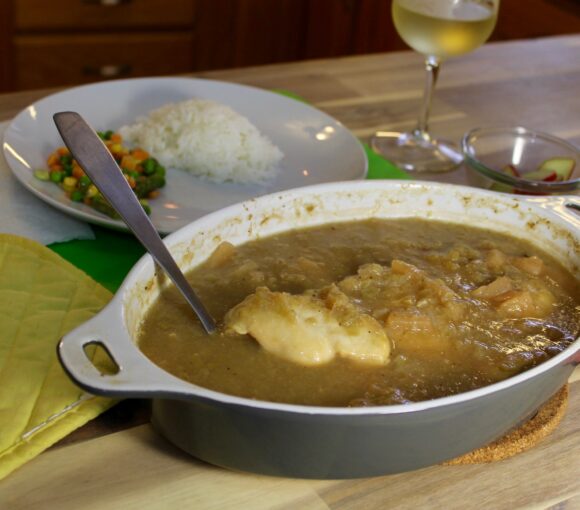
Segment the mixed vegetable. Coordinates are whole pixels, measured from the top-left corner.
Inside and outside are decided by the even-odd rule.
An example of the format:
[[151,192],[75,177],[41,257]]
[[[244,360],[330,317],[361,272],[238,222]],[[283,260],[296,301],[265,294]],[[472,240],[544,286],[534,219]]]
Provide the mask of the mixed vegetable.
[[[502,172],[517,179],[521,179],[533,181],[546,182],[561,182],[568,181],[572,176],[575,165],[574,159],[565,157],[556,157],[545,160],[536,170],[525,172],[513,165],[509,164],[503,167]],[[494,183],[491,189],[498,191],[521,193],[523,192],[509,185],[501,183]]]
[[[138,148],[129,149],[122,144],[122,138],[119,134],[112,131],[97,132],[119,165],[127,181],[137,196],[145,211],[150,214],[151,210],[148,201],[158,196],[160,188],[165,185],[165,168],[154,158],[149,155],[145,150]],[[33,175],[40,180],[53,182],[61,187],[69,198],[74,202],[82,202],[111,217],[118,219],[118,215],[74,159],[66,147],[60,147],[50,154],[47,160],[48,170],[36,170]]]

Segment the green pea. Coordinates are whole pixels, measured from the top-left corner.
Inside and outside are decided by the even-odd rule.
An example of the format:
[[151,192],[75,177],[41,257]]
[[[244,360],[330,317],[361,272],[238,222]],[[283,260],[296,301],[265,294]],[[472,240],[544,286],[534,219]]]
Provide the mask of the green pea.
[[142,164],[144,172],[147,175],[151,175],[156,172],[157,165],[156,160],[152,158],[147,158]]
[[105,131],[97,131],[97,135],[104,141],[110,140],[113,133],[113,131],[112,130],[109,130]]
[[151,213],[151,207],[150,207],[148,202],[144,199],[140,199],[139,201],[146,214],[150,215]]
[[50,179],[52,182],[59,183],[64,179],[66,173],[58,171],[56,172],[51,172],[50,175]]
[[90,178],[86,175],[82,175],[79,179],[79,185],[84,188],[88,187],[92,182]]
[[75,202],[79,202],[83,200],[84,196],[84,195],[80,190],[76,190],[71,193],[71,200]]
[[65,154],[60,157],[60,161],[63,166],[68,165],[72,165],[73,158],[71,154]]

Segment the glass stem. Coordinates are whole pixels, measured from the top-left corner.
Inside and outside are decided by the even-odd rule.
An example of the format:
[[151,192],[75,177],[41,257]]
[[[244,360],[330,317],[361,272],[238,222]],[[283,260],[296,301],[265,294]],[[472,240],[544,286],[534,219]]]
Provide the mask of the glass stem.
[[426,140],[430,140],[430,136],[428,132],[428,123],[431,104],[433,93],[439,73],[440,65],[440,61],[437,57],[429,56],[425,60],[426,78],[423,102],[417,126],[413,133],[415,136],[420,137]]

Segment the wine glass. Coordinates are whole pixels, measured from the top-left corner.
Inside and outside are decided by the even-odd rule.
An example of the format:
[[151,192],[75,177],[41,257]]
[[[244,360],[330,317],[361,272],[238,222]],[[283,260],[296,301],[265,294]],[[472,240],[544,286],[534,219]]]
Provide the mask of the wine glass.
[[409,46],[426,57],[425,63],[427,74],[423,102],[417,126],[412,132],[378,131],[370,140],[373,150],[405,170],[413,172],[444,172],[454,169],[462,162],[463,158],[457,146],[450,142],[433,139],[428,130],[428,121],[432,95],[438,77],[441,61],[449,57],[465,54],[481,46],[489,37],[495,26],[499,4],[499,0],[392,0],[392,17],[398,33]]

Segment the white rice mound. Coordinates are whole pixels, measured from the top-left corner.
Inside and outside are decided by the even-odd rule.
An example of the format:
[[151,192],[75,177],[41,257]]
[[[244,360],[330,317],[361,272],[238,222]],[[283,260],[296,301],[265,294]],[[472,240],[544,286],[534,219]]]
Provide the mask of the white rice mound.
[[229,181],[237,183],[265,183],[278,172],[283,153],[247,119],[227,106],[210,100],[190,99],[183,102],[168,104],[150,112],[148,116],[138,118],[134,124],[121,127],[119,131],[124,139],[146,150],[164,166],[184,170],[196,176],[220,183]]

